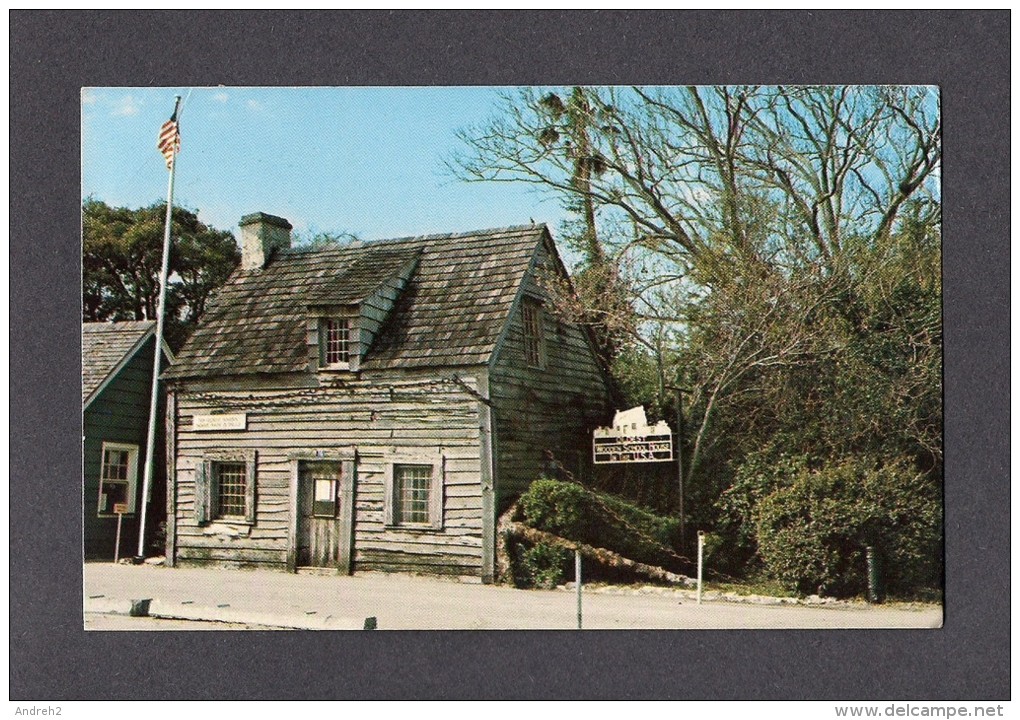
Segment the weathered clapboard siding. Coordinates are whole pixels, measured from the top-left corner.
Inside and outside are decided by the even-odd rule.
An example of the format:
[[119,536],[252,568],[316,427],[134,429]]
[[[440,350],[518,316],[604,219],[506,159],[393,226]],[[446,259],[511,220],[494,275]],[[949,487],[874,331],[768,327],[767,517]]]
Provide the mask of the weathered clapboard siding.
[[481,562],[465,562],[451,563],[449,555],[445,553],[441,555],[428,555],[407,553],[402,551],[388,549],[381,552],[357,552],[356,557],[357,566],[364,570],[382,570],[396,572],[466,576],[479,576],[481,572]]
[[558,317],[549,291],[540,280],[556,270],[558,260],[549,247],[543,242],[537,250],[533,265],[523,280],[521,296],[542,302],[543,309],[544,367],[529,367],[525,357],[523,320],[520,301],[515,305],[505,336],[494,360],[489,382],[494,415],[498,513],[543,472],[543,450],[551,450],[559,462],[576,474],[590,473],[591,431],[605,422],[609,411],[609,392],[605,377],[583,329]]
[[[482,538],[478,401],[460,384],[435,378],[434,373],[399,373],[356,379],[346,375],[343,387],[320,389],[315,395],[270,388],[226,391],[194,383],[176,393],[176,492],[174,496],[177,557],[183,563],[236,563],[248,566],[286,567],[291,516],[292,461],[295,457],[340,450],[357,452],[356,479],[354,484],[353,553],[354,569],[415,570],[451,574],[477,574],[481,563]],[[200,524],[195,516],[196,470],[209,452],[249,449],[257,452],[255,522],[250,525],[220,521]],[[443,454],[443,528],[422,530],[385,526],[385,471],[388,463],[427,452]],[[199,431],[193,426],[195,414],[246,413],[246,430]],[[471,377],[460,380],[473,388]]]
[[461,453],[443,462],[443,522],[441,530],[389,527],[385,526],[385,455],[372,457],[367,450],[365,460],[361,465],[355,492],[356,503],[354,561],[355,567],[363,569],[386,569],[460,575],[477,573],[481,564],[482,526],[479,515],[481,506],[477,416],[474,412],[474,400],[468,398],[460,401],[471,411],[469,423],[458,428],[461,436],[469,441],[460,445]]
[[[104,442],[130,444],[138,447],[138,474],[135,506],[130,515],[125,515],[121,532],[121,555],[133,555],[137,551],[139,509],[142,498],[142,482],[149,408],[154,342],[151,338],[127,363],[93,400],[83,414],[83,545],[85,557],[89,559],[113,559],[117,519],[113,516],[100,516],[98,512],[98,498]],[[156,457],[151,496],[153,500],[149,507],[147,518],[147,534],[163,520],[165,487],[165,457],[160,451]],[[157,423],[156,448],[163,448],[162,423]]]

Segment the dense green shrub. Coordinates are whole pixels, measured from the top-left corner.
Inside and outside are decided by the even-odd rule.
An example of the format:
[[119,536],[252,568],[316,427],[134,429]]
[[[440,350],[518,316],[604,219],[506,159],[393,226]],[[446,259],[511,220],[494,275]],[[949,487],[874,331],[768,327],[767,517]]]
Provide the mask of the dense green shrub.
[[519,588],[536,588],[553,589],[573,576],[571,567],[573,555],[569,550],[546,543],[530,544],[522,542],[514,542],[511,547],[511,569],[514,585]]
[[607,494],[592,491],[575,483],[544,479],[534,482],[518,503],[524,522],[530,526],[572,540],[613,551],[629,559],[655,565],[671,567],[676,566],[676,557],[673,552],[679,534],[679,520],[672,518],[664,518]]
[[779,488],[790,484],[797,475],[805,471],[810,465],[806,456],[789,456],[764,449],[760,452],[747,456],[735,471],[732,485],[723,492],[716,503],[717,516],[716,531],[722,538],[710,556],[705,557],[712,567],[727,573],[740,574],[755,570],[759,563],[754,516],[755,510],[759,502]]
[[753,515],[758,550],[769,574],[788,587],[803,594],[820,592],[841,597],[865,593],[867,586],[865,547],[872,544],[878,552],[883,584],[890,593],[909,596],[941,584],[941,491],[936,482],[902,464],[877,465],[856,459],[815,471],[805,469],[756,504]]

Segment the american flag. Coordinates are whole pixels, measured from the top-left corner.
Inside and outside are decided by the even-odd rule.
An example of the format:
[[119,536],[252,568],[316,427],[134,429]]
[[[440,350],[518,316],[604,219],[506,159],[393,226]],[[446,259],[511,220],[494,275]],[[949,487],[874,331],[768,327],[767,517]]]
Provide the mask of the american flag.
[[175,154],[180,152],[180,134],[177,119],[177,109],[175,108],[174,112],[170,119],[161,126],[157,147],[163,155],[168,169],[172,168]]

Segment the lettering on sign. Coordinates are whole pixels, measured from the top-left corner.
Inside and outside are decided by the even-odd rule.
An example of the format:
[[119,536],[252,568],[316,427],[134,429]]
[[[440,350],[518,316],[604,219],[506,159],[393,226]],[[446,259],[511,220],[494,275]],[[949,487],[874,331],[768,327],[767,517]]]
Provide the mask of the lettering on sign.
[[597,428],[593,435],[593,460],[595,464],[662,462],[674,461],[672,431],[667,424],[661,421],[652,427],[648,425],[643,406],[624,411],[618,411],[615,416],[612,427]]
[[246,430],[247,417],[246,413],[229,413],[227,414],[203,415],[197,415],[193,416],[193,430]]
[[125,514],[129,512],[127,503],[115,503],[113,506],[113,512],[116,514]]

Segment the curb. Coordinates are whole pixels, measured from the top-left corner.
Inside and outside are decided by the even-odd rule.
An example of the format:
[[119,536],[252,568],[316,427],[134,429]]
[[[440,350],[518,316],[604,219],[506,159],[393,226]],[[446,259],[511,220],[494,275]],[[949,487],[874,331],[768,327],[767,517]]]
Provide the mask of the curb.
[[[799,606],[813,608],[856,608],[864,606],[871,607],[877,605],[853,599],[845,599],[813,595],[805,597],[783,597],[752,594],[746,595],[715,590],[704,590],[702,597],[703,602],[715,602],[761,606]],[[670,596],[687,600],[696,600],[697,594],[688,587],[652,586],[645,585],[637,587],[613,586],[603,586],[585,589],[585,592],[608,595]],[[562,591],[574,592],[574,582],[566,582],[555,589]]]
[[151,599],[125,600],[114,599],[100,596],[91,598],[86,598],[84,602],[84,612],[89,613],[125,615],[135,617],[146,617],[149,613]]
[[282,615],[241,609],[166,602],[151,598],[126,600],[98,597],[84,599],[84,613],[124,615],[135,617],[144,617],[257,625],[265,627],[301,630],[377,630],[377,618],[373,616],[363,618],[308,614],[302,615]]

